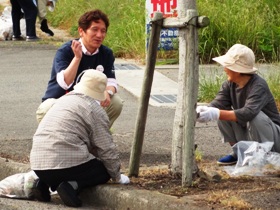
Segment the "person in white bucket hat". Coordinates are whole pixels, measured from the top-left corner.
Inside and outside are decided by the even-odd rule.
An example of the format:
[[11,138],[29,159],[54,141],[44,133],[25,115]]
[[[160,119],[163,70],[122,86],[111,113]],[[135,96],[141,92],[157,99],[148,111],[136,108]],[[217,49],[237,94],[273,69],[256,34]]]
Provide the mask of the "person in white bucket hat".
[[[224,142],[228,142],[232,146],[238,142],[243,140],[262,142],[270,141],[275,143],[271,151],[280,152],[280,116],[273,96],[266,81],[258,75],[256,74],[257,68],[254,67],[255,63],[255,55],[251,49],[241,44],[234,44],[225,55],[218,57],[212,59],[222,65],[227,75],[227,80],[222,85],[220,90],[213,101],[207,106],[198,106],[196,110],[199,114],[198,115],[197,121],[203,123],[211,121],[217,121],[219,129],[222,135]],[[236,163],[238,158],[234,152],[219,159],[217,163],[220,165],[231,165]]]
[[109,130],[109,119],[107,114],[100,104],[106,97],[107,76],[101,72],[91,69],[85,71],[79,83],[74,86],[74,90],[56,100],[44,117],[40,123],[34,135],[30,158],[31,169],[35,172],[39,179],[32,191],[36,200],[48,202],[51,200],[49,188],[53,191],[57,191],[61,199],[67,206],[78,207],[82,205],[81,201],[77,194],[84,188],[106,183],[111,179],[116,182],[122,184],[128,184],[130,181],[128,177],[120,173],[121,164],[118,153],[111,134]]

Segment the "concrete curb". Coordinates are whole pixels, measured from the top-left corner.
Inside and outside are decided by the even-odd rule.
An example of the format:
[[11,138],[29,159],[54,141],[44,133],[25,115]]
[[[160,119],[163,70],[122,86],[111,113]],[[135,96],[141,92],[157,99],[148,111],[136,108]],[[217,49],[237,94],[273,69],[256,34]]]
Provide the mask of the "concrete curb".
[[[110,209],[119,210],[129,209],[130,210],[150,210],[148,209],[157,210],[168,210],[191,209],[195,210],[198,209],[202,209],[197,200],[202,199],[203,195],[199,195],[199,199],[197,196],[187,196],[180,198],[173,196],[166,195],[155,191],[142,190],[130,185],[123,185],[108,183],[109,184],[102,185],[95,187],[86,189],[81,192],[80,196],[84,204],[88,205],[97,206],[105,206]],[[0,176],[1,180],[11,175],[18,173],[24,173],[30,171],[29,164],[18,163],[4,158],[0,158],[0,169],[1,167]]]
[[7,177],[17,173],[24,173],[30,171],[30,166],[27,164],[26,164],[15,162],[11,160],[3,158],[0,158],[0,169],[1,167],[0,174],[0,180],[1,180]]
[[[193,210],[200,209],[199,204],[196,200],[198,200],[197,196],[190,196],[186,197],[178,198],[174,196],[165,195],[155,191],[141,190],[129,185],[126,186],[113,184],[105,184],[107,185],[102,185],[92,188],[83,191],[81,196],[85,203],[92,204],[104,205],[112,209],[118,209],[122,210],[126,209],[133,210],[168,210],[173,209],[171,210],[193,209]],[[200,200],[203,195],[199,195]]]

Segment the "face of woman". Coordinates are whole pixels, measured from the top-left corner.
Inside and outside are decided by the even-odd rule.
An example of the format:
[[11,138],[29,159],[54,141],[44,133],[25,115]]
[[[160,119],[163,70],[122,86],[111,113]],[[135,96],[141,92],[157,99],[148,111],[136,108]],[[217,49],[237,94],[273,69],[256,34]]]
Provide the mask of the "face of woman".
[[225,67],[224,70],[226,73],[228,78],[227,79],[228,81],[238,83],[238,78],[239,80],[240,73],[235,72]]

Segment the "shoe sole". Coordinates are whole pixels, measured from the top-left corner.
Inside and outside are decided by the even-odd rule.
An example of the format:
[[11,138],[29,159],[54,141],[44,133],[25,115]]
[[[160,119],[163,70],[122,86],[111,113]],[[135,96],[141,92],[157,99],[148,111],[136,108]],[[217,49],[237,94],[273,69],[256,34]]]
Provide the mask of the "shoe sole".
[[228,163],[225,163],[217,161],[217,164],[223,166],[230,165],[234,165],[238,162],[237,161]]
[[70,193],[67,193],[73,191],[73,188],[67,184],[63,185],[61,185],[57,188],[57,192],[62,200],[66,206],[74,207],[78,207],[82,206],[82,202],[81,201],[77,196]]

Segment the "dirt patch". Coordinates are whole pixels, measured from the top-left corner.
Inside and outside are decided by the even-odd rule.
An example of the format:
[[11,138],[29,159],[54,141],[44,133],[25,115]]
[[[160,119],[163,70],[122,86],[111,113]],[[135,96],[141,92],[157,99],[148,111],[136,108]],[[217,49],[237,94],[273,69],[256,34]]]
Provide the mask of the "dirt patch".
[[209,179],[205,176],[198,176],[193,179],[193,183],[191,187],[182,187],[182,180],[180,176],[172,176],[168,167],[155,167],[145,170],[141,170],[137,178],[133,177],[131,179],[131,184],[139,188],[153,191],[157,191],[164,194],[175,196],[179,198],[183,196],[191,196],[196,195],[199,199],[199,203],[204,204],[204,206],[208,206],[212,209],[221,209],[219,208],[228,209],[278,209],[280,204],[280,180],[279,176],[269,177],[255,177],[249,176],[231,177],[224,171],[222,167],[217,166],[216,163],[203,161],[198,164],[201,171],[215,172],[211,174],[219,174],[221,179]]

